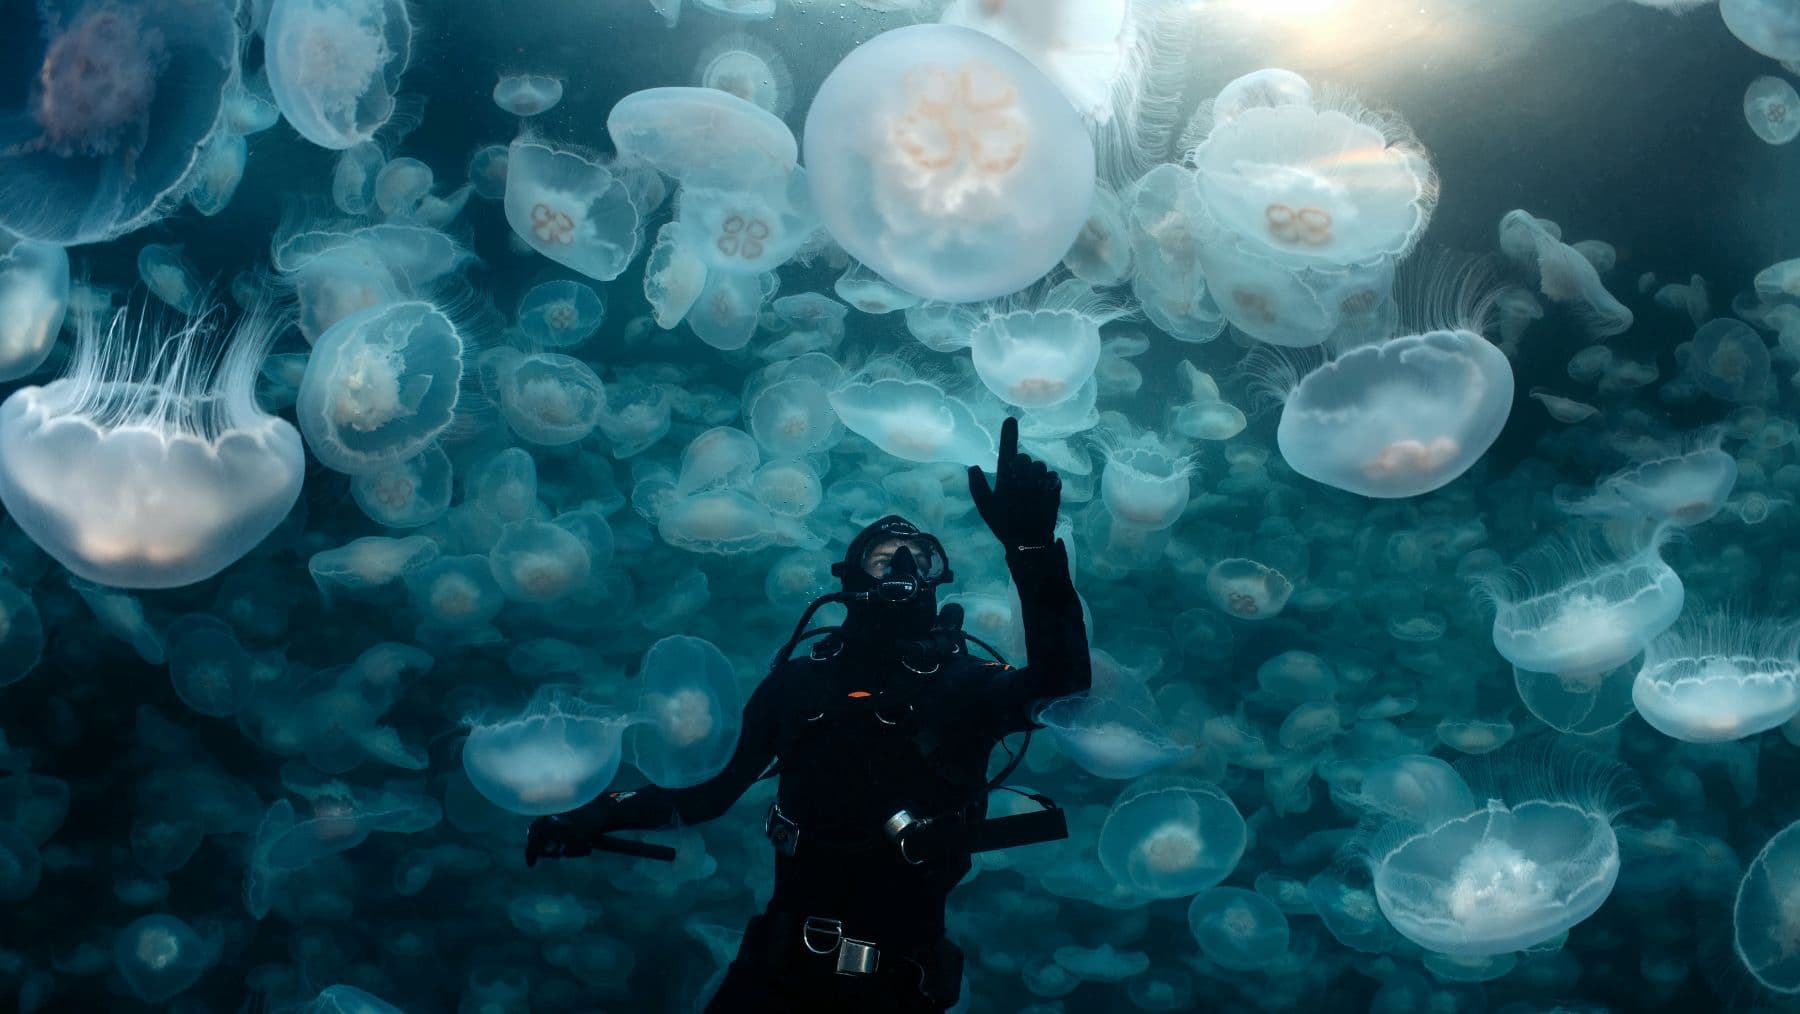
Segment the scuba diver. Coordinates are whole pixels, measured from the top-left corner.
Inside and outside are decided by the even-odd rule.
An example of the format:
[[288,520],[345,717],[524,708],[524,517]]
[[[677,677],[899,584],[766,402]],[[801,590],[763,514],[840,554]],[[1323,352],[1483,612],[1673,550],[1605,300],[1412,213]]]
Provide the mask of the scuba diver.
[[[972,853],[1066,837],[1066,823],[1053,801],[1024,792],[1044,809],[989,819],[986,800],[1019,763],[1022,747],[996,778],[987,776],[990,752],[1010,733],[1031,731],[1041,702],[1089,690],[1092,674],[1082,609],[1071,580],[1065,545],[1053,535],[1062,491],[1058,474],[1018,450],[1018,421],[1008,418],[1003,426],[993,486],[975,466],[969,469],[970,492],[981,519],[1000,542],[1020,598],[1028,664],[1018,669],[970,656],[960,606],[936,607],[936,590],[954,577],[939,541],[898,516],[884,517],[858,534],[833,572],[843,589],[811,603],[744,708],[740,741],[722,773],[694,787],[609,792],[575,811],[536,819],[528,832],[525,860],[581,856],[609,846],[603,837],[617,831],[663,829],[711,820],[725,813],[753,783],[772,773],[780,778],[765,828],[776,850],[774,890],[766,910],[749,921],[741,945],[707,1011],[727,1013],[812,1011],[903,1012],[945,1010],[961,991],[962,953],[946,939],[945,908],[950,890],[970,871]],[[807,620],[827,600],[845,604],[846,619],[799,657],[788,658],[810,636]]]

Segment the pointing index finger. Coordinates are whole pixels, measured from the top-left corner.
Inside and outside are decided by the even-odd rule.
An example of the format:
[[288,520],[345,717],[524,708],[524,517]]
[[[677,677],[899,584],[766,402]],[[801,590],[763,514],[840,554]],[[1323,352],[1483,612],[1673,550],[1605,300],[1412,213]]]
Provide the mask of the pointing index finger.
[[997,467],[997,473],[1009,470],[1018,450],[1018,420],[1014,417],[1008,416],[1005,420],[1002,427]]

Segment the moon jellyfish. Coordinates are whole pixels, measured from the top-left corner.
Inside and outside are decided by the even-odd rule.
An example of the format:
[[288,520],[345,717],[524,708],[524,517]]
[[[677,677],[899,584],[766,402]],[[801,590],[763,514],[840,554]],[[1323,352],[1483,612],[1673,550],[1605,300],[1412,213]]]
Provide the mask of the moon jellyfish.
[[297,1014],[406,1014],[401,1009],[368,992],[350,985],[336,984],[325,988],[311,1001],[298,1010]]
[[64,376],[45,386],[22,387],[0,404],[0,499],[24,533],[75,575],[116,588],[173,588],[207,579],[248,553],[285,518],[299,496],[305,466],[299,436],[288,422],[265,413],[253,398],[258,367],[287,322],[263,306],[245,313],[223,338],[210,313],[190,319],[166,339],[145,313],[133,322],[123,310],[104,323],[93,314],[79,317],[74,355]]
[[1471,812],[1446,819],[1393,818],[1370,828],[1359,843],[1381,912],[1399,934],[1428,951],[1465,959],[1532,949],[1565,933],[1594,913],[1612,892],[1620,866],[1619,844],[1611,822],[1621,810],[1623,769],[1613,763],[1570,751],[1549,751],[1541,760],[1516,751],[1507,758],[1490,762],[1470,778],[1477,798],[1486,800]]
[[644,656],[638,679],[639,693],[630,733],[631,761],[653,785],[677,789],[701,783],[722,771],[737,745],[742,704],[732,664],[712,643],[695,637],[673,636],[657,641]]
[[1123,197],[1136,272],[1131,287],[1148,320],[1180,342],[1203,343],[1214,340],[1226,328],[1226,320],[1201,272],[1198,231],[1204,216],[1190,171],[1167,163],[1147,172]]
[[830,393],[817,379],[807,376],[796,376],[782,379],[764,388],[748,401],[746,413],[750,429],[760,447],[773,458],[796,457],[826,450],[842,431],[832,407]]
[[1164,768],[1191,755],[1194,748],[1172,741],[1149,715],[1128,705],[1112,700],[1082,695],[1054,700],[1044,707],[1035,720],[1047,727],[1060,748],[1083,770],[1096,777],[1125,781]]
[[1800,61],[1800,11],[1791,0],[1720,0],[1720,12],[1728,30],[1748,47],[1765,56],[1788,62]]
[[1714,518],[1724,506],[1738,479],[1737,459],[1719,447],[1717,436],[1705,437],[1686,450],[1665,453],[1626,468],[1600,481],[1591,496],[1560,505],[1572,515],[1606,518],[1641,518],[1682,527],[1696,526]]
[[61,329],[69,303],[70,273],[67,253],[59,246],[28,240],[11,240],[0,232],[0,382],[16,380],[37,370],[47,359]]
[[589,286],[571,280],[557,280],[534,286],[522,299],[518,313],[518,326],[533,340],[545,346],[556,348],[572,347],[585,341],[599,328],[604,316],[604,305],[599,295]]
[[564,83],[557,78],[545,75],[524,74],[502,76],[493,90],[493,99],[496,105],[504,111],[520,117],[532,117],[548,111],[560,103],[564,93]]
[[1096,185],[1088,218],[1070,250],[1064,256],[1063,263],[1074,276],[1098,288],[1121,284],[1131,278],[1133,250],[1124,206],[1118,194],[1105,185]]
[[1572,424],[1584,421],[1598,414],[1599,410],[1591,405],[1560,396],[1543,388],[1534,388],[1529,396],[1545,406],[1547,412],[1554,420],[1567,424]]
[[1729,318],[1720,318],[1708,322],[1698,330],[1690,347],[1688,362],[1689,374],[1703,392],[1725,401],[1736,402],[1755,401],[1764,397],[1771,382],[1770,351],[1756,331],[1741,321]]
[[1477,331],[1459,328],[1407,335],[1352,349],[1305,375],[1287,394],[1276,433],[1283,459],[1299,474],[1345,491],[1376,498],[1404,498],[1430,492],[1455,480],[1471,467],[1499,436],[1510,414],[1514,390],[1513,370],[1503,353]]
[[454,419],[462,375],[463,338],[454,323],[430,303],[410,301],[374,306],[345,317],[320,336],[307,365],[296,402],[296,417],[314,455],[329,468],[352,475],[371,473],[417,455],[438,438]]
[[136,3],[47,0],[40,4],[42,48],[29,43],[31,21],[11,23],[9,36],[22,44],[11,52],[21,72],[30,68],[29,87],[16,90],[24,106],[0,115],[0,228],[30,239],[67,246],[108,241],[163,217],[187,190],[200,152],[217,128],[226,90],[239,74],[236,5],[215,0],[145,0]]
[[586,703],[551,685],[540,691],[519,715],[498,721],[473,721],[462,751],[463,770],[476,790],[488,801],[510,812],[530,816],[560,813],[579,807],[595,799],[612,779],[622,759],[622,739],[628,719]]
[[1207,958],[1223,968],[1234,971],[1253,971],[1266,968],[1284,957],[1288,949],[1290,930],[1287,918],[1275,904],[1257,892],[1233,887],[1215,887],[1195,897],[1188,907],[1187,917],[1189,928]]
[[578,442],[592,432],[606,408],[605,388],[591,367],[577,358],[555,353],[539,353],[522,356],[503,369],[498,379],[501,413],[518,438],[539,446],[559,446]]
[[754,275],[773,270],[788,261],[815,233],[818,222],[804,170],[796,168],[782,175],[758,177],[749,182],[694,180],[683,185],[677,200],[676,225],[685,241],[712,270],[741,275]]
[[1800,821],[1777,832],[1750,863],[1737,890],[1733,908],[1733,939],[1735,952],[1746,969],[1763,986],[1782,995],[1800,994],[1800,883],[1794,872],[1800,869]]
[[1247,843],[1246,824],[1231,800],[1215,785],[1188,778],[1157,775],[1127,787],[1114,803],[1100,831],[1097,848],[1101,865],[1120,885],[1145,898],[1172,898],[1194,895],[1223,881],[1239,863]]
[[856,48],[825,78],[810,107],[804,131],[807,167],[816,203],[827,231],[852,257],[899,286],[926,299],[960,303],[995,298],[1023,289],[1055,268],[1087,222],[1095,183],[1094,149],[1079,116],[1049,78],[1021,54],[981,32],[952,25],[915,25],[884,33]]
[[502,200],[504,196],[509,166],[510,151],[507,145],[491,144],[478,149],[470,158],[468,166],[468,178],[477,196],[491,200]]
[[554,148],[543,142],[523,136],[511,143],[508,153],[504,206],[506,219],[516,235],[538,253],[598,281],[611,281],[620,275],[635,256],[642,242],[640,212],[624,183],[594,157],[573,150]]
[[219,718],[234,716],[251,702],[253,660],[239,643],[230,625],[210,614],[189,614],[176,620],[168,629],[166,658],[175,692],[182,702],[199,714]]
[[1539,219],[1522,210],[1514,210],[1503,217],[1500,226],[1501,248],[1519,251],[1524,262],[1536,268],[1541,292],[1552,300],[1570,306],[1592,335],[1598,338],[1623,333],[1634,324],[1634,315],[1606,289],[1592,263],[1576,250],[1566,244]]
[[435,174],[429,166],[418,159],[406,157],[393,159],[385,163],[376,175],[373,198],[376,209],[389,219],[412,217],[416,213],[421,203],[430,193],[435,183]]
[[173,916],[159,913],[140,917],[119,931],[114,944],[114,958],[119,974],[132,994],[146,1003],[159,1003],[187,990],[219,958],[218,943],[205,940],[183,921]]
[[723,17],[740,20],[762,20],[772,17],[776,10],[776,0],[692,0],[699,8]]
[[356,311],[420,296],[433,290],[435,283],[463,267],[473,256],[438,230],[417,225],[390,223],[347,230],[334,226],[311,228],[297,222],[285,224],[274,240],[271,259],[298,299],[300,331],[308,343],[316,345],[321,335],[333,325]]
[[199,284],[194,280],[191,269],[182,257],[180,248],[161,244],[148,244],[140,250],[137,260],[138,274],[148,290],[158,298],[184,315],[193,315],[199,311],[203,297]]
[[717,40],[703,51],[695,70],[695,83],[701,87],[719,90],[751,103],[779,117],[785,116],[793,104],[794,86],[785,62],[774,48],[747,34],[733,33]]
[[488,554],[490,570],[496,583],[510,601],[538,604],[555,602],[581,590],[589,579],[592,567],[586,545],[573,533],[557,524],[527,518],[506,525]]
[[1592,552],[1586,542],[1545,544],[1522,558],[1512,572],[1479,574],[1476,586],[1498,607],[1491,631],[1496,650],[1512,664],[1528,671],[1566,675],[1603,672],[1624,664],[1676,621],[1686,594],[1680,578],[1660,557],[1669,529],[1661,527],[1628,554]]
[[1100,489],[1102,503],[1115,521],[1143,530],[1158,531],[1172,527],[1186,510],[1190,499],[1189,479],[1194,470],[1192,458],[1171,452],[1153,433],[1139,436],[1113,436],[1106,441],[1106,460],[1101,474]]
[[403,0],[271,0],[267,24],[262,33],[269,86],[281,113],[302,137],[324,148],[342,150],[372,139],[396,112],[395,91],[410,59],[413,27]]
[[1079,279],[1070,279],[1039,295],[1019,295],[991,308],[969,337],[975,371],[989,391],[1012,406],[1036,410],[1058,405],[1074,397],[1092,376],[1101,353],[1100,327],[1130,313]]
[[1521,700],[1534,716],[1558,731],[1578,735],[1594,735],[1616,727],[1625,721],[1635,710],[1633,690],[1637,668],[1628,663],[1609,670],[1563,674],[1537,673],[1514,667],[1514,681]]
[[893,456],[916,462],[945,462],[967,466],[989,464],[997,451],[992,434],[982,427],[967,404],[927,381],[884,378],[871,381],[853,380],[831,392],[831,404],[844,426]]
[[665,87],[640,90],[621,99],[608,114],[607,129],[620,156],[643,163],[682,182],[729,180],[743,182],[786,176],[798,164],[798,146],[790,129],[774,114],[743,98],[710,88]]
[[1650,643],[1633,685],[1632,697],[1639,714],[1655,729],[1675,739],[1697,743],[1716,743],[1742,739],[1783,725],[1800,712],[1800,629],[1793,624],[1743,620],[1724,614],[1711,614],[1699,620],[1685,619]]
[[1293,590],[1293,584],[1278,571],[1252,560],[1240,558],[1220,560],[1207,573],[1206,584],[1208,597],[1216,607],[1233,617],[1248,620],[1264,620],[1279,614],[1285,606]]

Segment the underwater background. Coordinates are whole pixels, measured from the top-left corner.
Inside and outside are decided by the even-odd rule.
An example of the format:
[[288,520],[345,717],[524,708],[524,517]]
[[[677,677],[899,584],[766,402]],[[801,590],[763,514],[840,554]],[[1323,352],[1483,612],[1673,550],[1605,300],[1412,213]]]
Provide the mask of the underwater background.
[[[1800,627],[1800,395],[1800,4],[1792,0],[586,0],[0,1],[0,913],[0,995],[17,1011],[687,1011],[701,1008],[772,881],[765,781],[716,822],[635,837],[676,847],[673,864],[613,855],[524,866],[526,824],[620,786],[702,782],[730,756],[740,706],[858,528],[897,512],[943,539],[971,630],[1019,663],[1024,645],[1001,553],[968,507],[965,466],[991,464],[1001,419],[1022,415],[1025,447],[1064,475],[1063,523],[1095,653],[1095,688],[1035,734],[1013,779],[1069,809],[1070,840],[980,856],[948,919],[969,960],[960,1011],[1785,1009],[1800,992]],[[920,79],[827,77],[883,32],[948,23],[895,45],[922,66],[976,51],[1030,101],[998,118],[969,73],[893,129],[917,177],[882,162],[810,182]],[[1094,198],[1090,205],[1018,197],[1021,173]],[[836,87],[852,118],[807,130],[814,98]],[[969,189],[933,206],[945,162]],[[1399,354],[1420,333],[1441,336],[1423,361]]]

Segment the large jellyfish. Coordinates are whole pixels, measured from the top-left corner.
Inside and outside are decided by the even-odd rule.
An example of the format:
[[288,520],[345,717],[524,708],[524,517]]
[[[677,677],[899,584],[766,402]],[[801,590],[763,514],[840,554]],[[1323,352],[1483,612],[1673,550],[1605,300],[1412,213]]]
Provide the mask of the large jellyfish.
[[1477,331],[1458,328],[1402,336],[1351,350],[1304,376],[1287,394],[1277,431],[1277,443],[1284,459],[1299,474],[1342,490],[1378,498],[1411,497],[1438,489],[1462,475],[1496,440],[1510,415],[1514,389],[1512,368],[1503,353]]
[[544,688],[518,716],[494,722],[474,721],[462,752],[463,768],[474,787],[492,803],[511,812],[532,816],[564,812],[586,804],[596,798],[615,774],[622,758],[622,737],[628,722],[623,716],[595,707],[552,686]]
[[1686,742],[1715,743],[1740,739],[1781,726],[1800,712],[1800,626],[1743,620],[1724,614],[1714,614],[1698,619],[1684,620],[1649,644],[1633,685],[1633,700],[1640,715],[1657,731]]
[[702,782],[721,771],[737,746],[741,700],[731,662],[712,643],[698,638],[674,635],[655,642],[644,657],[638,679],[639,695],[630,736],[631,761],[652,784],[677,789]]
[[288,513],[298,498],[305,466],[299,436],[290,424],[261,410],[253,396],[258,367],[287,322],[264,306],[246,312],[223,338],[212,313],[188,319],[176,333],[163,339],[155,320],[121,311],[106,322],[85,313],[79,319],[75,353],[64,376],[45,386],[22,387],[0,405],[0,500],[27,535],[76,575],[100,584],[123,588],[171,588],[210,578],[254,548]]
[[744,33],[733,33],[716,40],[703,51],[695,68],[695,83],[702,87],[719,90],[754,104],[778,117],[786,116],[794,100],[793,81],[784,60],[772,46]]
[[928,381],[881,378],[872,381],[853,379],[830,393],[830,402],[845,426],[894,456],[917,462],[948,462],[967,466],[990,464],[996,451],[993,436],[977,420],[968,405]]
[[978,377],[998,398],[1015,407],[1040,410],[1071,400],[1092,376],[1101,354],[1100,327],[1129,314],[1129,309],[1113,302],[1080,279],[1069,279],[1040,294],[1012,298],[992,306],[970,335],[972,358]]
[[[237,78],[239,37],[234,4],[217,0],[43,0],[39,7],[44,43],[18,69],[31,68],[29,88],[18,89],[24,108],[0,113],[0,228],[28,238],[67,246],[108,241],[164,216],[186,190],[203,146],[217,128],[227,87]],[[8,38],[28,39],[32,29],[14,20]]]
[[853,50],[824,80],[810,108],[804,132],[808,174],[825,228],[851,256],[902,288],[927,299],[958,303],[995,298],[1026,287],[1052,270],[1074,242],[1088,218],[1095,181],[1094,149],[1079,116],[1049,78],[1018,52],[980,32],[953,25],[916,25],[887,32]]
[[1491,633],[1496,650],[1513,665],[1533,672],[1567,675],[1601,673],[1624,664],[1677,620],[1686,596],[1681,579],[1661,558],[1660,552],[1669,530],[1661,526],[1628,553],[1595,553],[1584,543],[1551,542],[1524,556],[1512,574],[1493,572],[1477,576],[1477,585],[1498,606]]
[[1727,27],[1740,41],[1757,52],[1780,61],[1800,61],[1800,11],[1791,0],[1720,0],[1720,12]]
[[1126,788],[1115,802],[1099,832],[1098,854],[1103,867],[1122,886],[1146,898],[1173,898],[1197,894],[1225,880],[1241,859],[1247,843],[1246,824],[1231,800],[1218,787],[1192,779],[1173,776],[1153,776]]
[[557,148],[535,139],[523,136],[510,144],[503,206],[508,223],[524,242],[546,257],[596,280],[611,281],[623,272],[643,242],[639,210],[625,184],[595,157],[572,149]]
[[433,305],[422,302],[398,302],[371,307],[340,320],[320,337],[306,366],[295,411],[310,450],[329,468],[354,475],[374,472],[419,454],[453,422],[461,385],[463,338],[454,323]]
[[1737,890],[1733,911],[1734,951],[1752,976],[1763,986],[1782,995],[1800,994],[1800,879],[1795,878],[1800,866],[1800,822],[1795,822],[1774,835],[1750,863]]
[[372,139],[396,112],[395,89],[409,62],[413,27],[403,0],[272,0],[263,34],[266,65],[271,92],[284,117],[302,137],[324,148],[342,150]]
[[1358,848],[1370,871],[1381,912],[1401,935],[1428,951],[1467,959],[1535,948],[1565,932],[1594,913],[1610,894],[1619,873],[1620,852],[1612,821],[1621,809],[1622,768],[1592,756],[1564,751],[1516,751],[1486,765],[1470,776],[1476,799],[1486,800],[1473,811],[1444,820],[1398,816],[1369,829]]
[[70,272],[67,253],[59,246],[28,240],[10,240],[0,233],[0,382],[14,380],[29,375],[46,361],[61,329],[69,302]]

